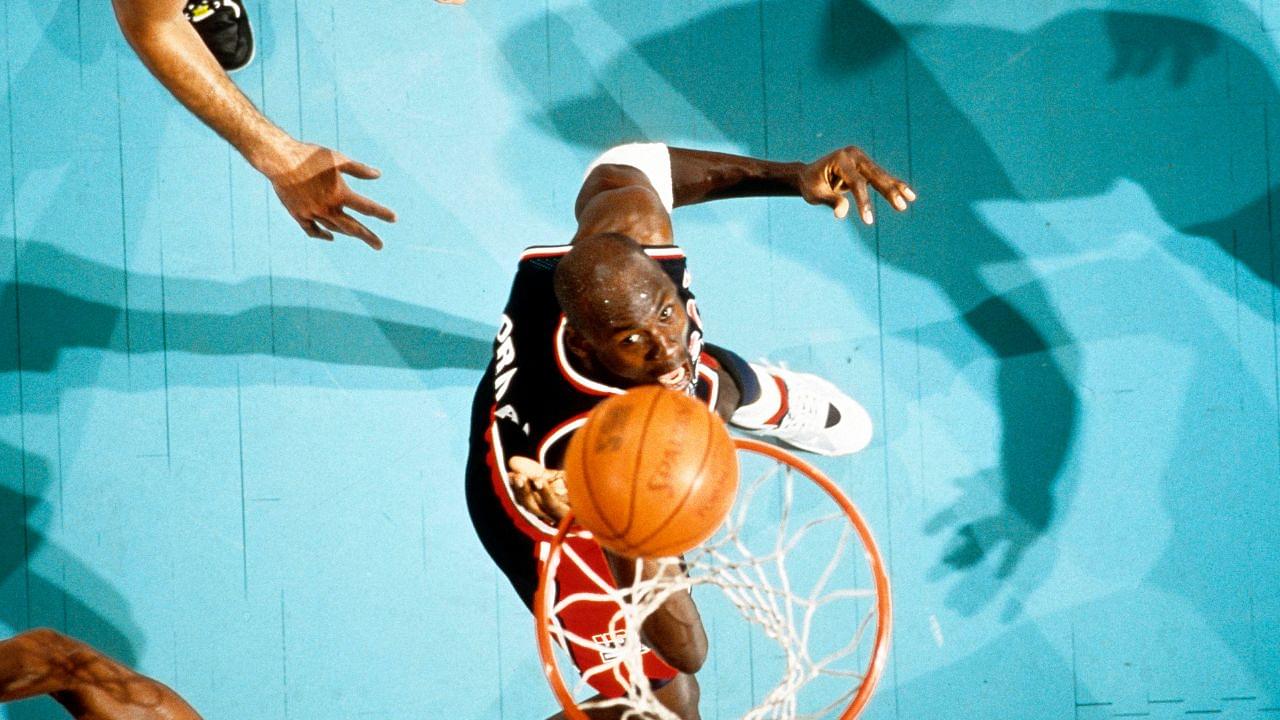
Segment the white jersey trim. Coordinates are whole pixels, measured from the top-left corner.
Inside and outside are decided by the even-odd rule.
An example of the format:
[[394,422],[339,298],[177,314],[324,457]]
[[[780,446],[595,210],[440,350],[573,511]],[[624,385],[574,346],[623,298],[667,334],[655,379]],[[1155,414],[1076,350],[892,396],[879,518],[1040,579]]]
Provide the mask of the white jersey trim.
[[555,335],[553,344],[558,367],[565,378],[579,390],[595,394],[607,394],[620,395],[624,393],[622,389],[592,380],[579,372],[571,365],[565,342],[565,336],[567,325],[567,318],[562,313]]
[[[574,247],[570,245],[546,246],[532,246],[525,249],[520,256],[521,261],[538,258],[560,257],[566,254]],[[656,260],[680,259],[685,257],[683,249],[674,245],[669,246],[646,246],[642,248],[647,255]],[[689,287],[686,282],[685,287]]]
[[582,427],[587,421],[586,415],[572,420],[565,423],[543,439],[538,448],[538,462],[547,468],[547,453],[560,439]]

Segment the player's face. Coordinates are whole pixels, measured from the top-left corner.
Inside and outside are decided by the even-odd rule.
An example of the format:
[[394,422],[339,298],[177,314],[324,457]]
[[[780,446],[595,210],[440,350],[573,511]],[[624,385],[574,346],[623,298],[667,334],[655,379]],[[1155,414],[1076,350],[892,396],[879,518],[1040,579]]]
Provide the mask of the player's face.
[[602,316],[595,331],[587,334],[588,345],[595,360],[613,375],[630,385],[658,384],[684,392],[692,382],[694,369],[688,346],[688,317],[673,284],[668,281],[663,283],[653,283],[644,289],[633,289],[630,294],[631,302],[609,303],[611,311]]

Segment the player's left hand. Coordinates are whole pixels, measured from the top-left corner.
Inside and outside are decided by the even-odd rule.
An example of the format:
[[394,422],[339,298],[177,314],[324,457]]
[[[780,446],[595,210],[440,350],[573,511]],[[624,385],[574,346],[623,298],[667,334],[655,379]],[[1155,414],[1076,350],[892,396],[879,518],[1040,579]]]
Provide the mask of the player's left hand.
[[528,511],[536,515],[553,526],[557,526],[570,509],[564,482],[564,472],[560,470],[551,470],[530,458],[515,456],[508,461],[509,475],[514,495],[517,502]]
[[847,146],[831,153],[805,166],[801,173],[799,187],[802,197],[811,204],[823,204],[833,208],[836,218],[843,219],[849,212],[848,192],[852,191],[861,218],[868,226],[875,221],[868,186],[872,187],[897,210],[904,211],[916,198],[915,192],[904,182],[889,174],[857,147]]

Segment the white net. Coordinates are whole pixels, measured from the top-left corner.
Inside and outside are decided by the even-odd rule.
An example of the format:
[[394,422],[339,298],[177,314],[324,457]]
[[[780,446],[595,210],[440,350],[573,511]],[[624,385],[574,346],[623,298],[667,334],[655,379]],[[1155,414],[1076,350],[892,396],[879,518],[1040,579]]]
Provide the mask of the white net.
[[[636,581],[619,589],[596,577],[592,592],[576,592],[551,600],[547,616],[558,616],[586,603],[614,608],[607,632],[583,638],[550,621],[545,628],[562,648],[581,648],[601,653],[606,660],[567,686],[575,699],[592,695],[589,683],[597,674],[610,673],[628,690],[622,698],[577,700],[580,710],[611,709],[608,715],[630,720],[681,720],[655,697],[649,682],[628,683],[627,678],[644,678],[643,659],[648,651],[635,629],[675,593],[692,592],[708,634],[709,656],[698,676],[705,708],[713,702],[720,717],[739,717],[745,720],[852,717],[873,687],[886,651],[889,619],[888,586],[874,545],[851,505],[845,506],[809,474],[813,469],[748,450],[739,450],[742,484],[738,500],[723,527],[708,541],[681,559],[669,558],[637,564]],[[554,578],[560,563],[574,563],[577,568],[590,572],[571,547],[548,558],[547,574]],[[561,677],[576,677],[571,663],[560,657]]]

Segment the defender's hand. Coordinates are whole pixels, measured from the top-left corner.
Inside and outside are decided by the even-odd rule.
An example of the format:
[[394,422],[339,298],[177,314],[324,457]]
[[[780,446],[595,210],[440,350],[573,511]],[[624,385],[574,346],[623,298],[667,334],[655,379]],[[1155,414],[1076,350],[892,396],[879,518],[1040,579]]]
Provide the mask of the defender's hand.
[[345,182],[343,173],[362,179],[376,179],[381,175],[377,169],[352,160],[337,151],[311,144],[297,143],[274,168],[264,171],[281,201],[306,234],[315,238],[332,241],[334,232],[357,237],[376,250],[382,247],[382,240],[364,225],[346,212],[347,208],[389,222],[395,222],[396,217],[393,211],[353,191]]
[[842,219],[847,215],[849,208],[848,192],[852,191],[861,219],[868,225],[873,223],[874,219],[868,185],[874,188],[899,211],[905,210],[916,198],[915,192],[903,182],[886,172],[857,147],[849,146],[833,152],[805,166],[801,173],[799,187],[802,197],[811,204],[823,204],[833,208],[836,217]]
[[527,510],[536,515],[553,526],[557,526],[570,509],[565,488],[563,471],[550,470],[533,460],[525,457],[513,456],[508,463],[510,480],[516,501]]

